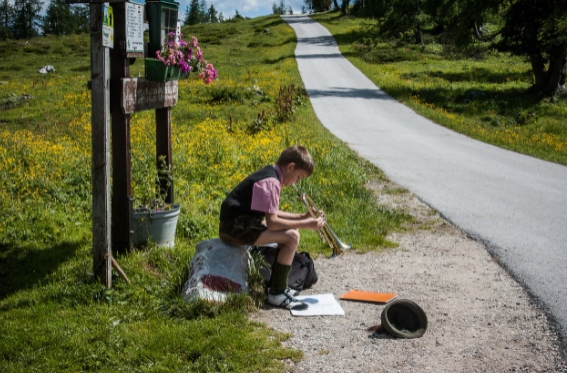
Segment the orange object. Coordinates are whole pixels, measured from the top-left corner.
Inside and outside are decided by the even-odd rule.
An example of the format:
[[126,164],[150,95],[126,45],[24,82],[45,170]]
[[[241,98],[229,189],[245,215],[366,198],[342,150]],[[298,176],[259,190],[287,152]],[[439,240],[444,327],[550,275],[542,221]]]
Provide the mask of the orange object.
[[357,290],[352,290],[340,296],[340,299],[361,301],[377,303],[387,303],[393,300],[397,297],[397,294],[391,293],[386,293],[368,292]]

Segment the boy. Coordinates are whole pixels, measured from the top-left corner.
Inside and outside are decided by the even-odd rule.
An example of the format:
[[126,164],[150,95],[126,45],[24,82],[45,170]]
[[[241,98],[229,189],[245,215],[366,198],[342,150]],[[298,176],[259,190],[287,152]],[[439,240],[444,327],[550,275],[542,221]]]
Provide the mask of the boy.
[[250,175],[238,184],[227,196],[221,205],[219,233],[220,238],[228,244],[237,245],[254,245],[259,246],[277,242],[279,250],[274,264],[272,268],[268,298],[268,302],[272,305],[288,309],[299,310],[305,310],[309,305],[294,298],[294,291],[288,288],[288,278],[295,252],[298,246],[300,237],[298,229],[305,229],[316,230],[324,226],[325,222],[324,217],[312,218],[309,212],[302,214],[296,214],[280,211],[279,206],[280,193],[282,186],[289,186],[311,175],[314,169],[314,165],[311,155],[305,147],[296,145],[283,150],[275,165],[266,166]]

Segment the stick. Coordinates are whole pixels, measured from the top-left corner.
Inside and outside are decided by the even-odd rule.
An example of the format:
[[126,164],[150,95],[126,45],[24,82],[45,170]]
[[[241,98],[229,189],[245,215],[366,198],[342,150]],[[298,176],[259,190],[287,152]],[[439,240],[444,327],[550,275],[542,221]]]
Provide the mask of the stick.
[[122,278],[129,284],[130,284],[130,282],[124,271],[121,268],[114,258],[111,258],[113,268],[117,271]]

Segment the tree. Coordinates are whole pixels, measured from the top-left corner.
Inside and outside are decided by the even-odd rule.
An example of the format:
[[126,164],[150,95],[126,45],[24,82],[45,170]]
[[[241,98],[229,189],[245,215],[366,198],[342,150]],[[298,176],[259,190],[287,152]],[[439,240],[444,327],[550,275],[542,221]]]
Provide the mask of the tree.
[[[342,0],[341,7],[340,7],[342,16],[347,14],[347,10],[349,6],[350,0]],[[335,0],[334,0],[334,4],[335,3],[337,7],[337,4]]]
[[426,20],[427,16],[423,10],[422,4],[424,0],[396,0],[391,3],[390,9],[387,10],[385,16],[384,23],[380,25],[381,32],[392,37],[402,37],[409,32],[414,35],[415,43],[424,46],[422,35],[422,25]]
[[190,4],[191,5],[187,6],[185,14],[184,25],[192,25],[204,23],[216,23],[221,22],[222,14],[217,12],[212,2],[209,7],[205,0],[191,0]]
[[188,5],[187,4],[185,12],[185,16],[182,22],[184,26],[185,25],[188,25],[190,13],[190,6]]
[[237,8],[235,11],[235,16],[232,18],[235,20],[241,20],[245,18],[239,13],[238,9]]
[[330,4],[329,0],[304,0],[304,3],[307,9],[312,12],[321,12],[329,10],[330,6]]
[[210,23],[218,23],[219,21],[218,13],[215,8],[213,4],[212,2],[207,12],[207,17]]
[[208,17],[208,13],[207,10],[208,10],[206,1],[205,0],[201,0],[199,3],[199,23],[209,23],[210,21]]
[[44,34],[50,34],[63,35],[75,33],[84,33],[89,32],[89,11],[86,5],[76,5],[70,6],[64,2],[66,0],[52,0],[49,5],[43,18],[43,30]]
[[378,19],[385,16],[388,9],[390,9],[391,1],[389,0],[355,0],[353,4],[353,13],[359,16],[373,18]]
[[2,0],[0,3],[0,40],[5,40],[13,36],[12,30],[14,21],[15,11],[14,7],[6,0]]
[[487,0],[425,0],[423,4],[424,11],[429,15],[436,26],[434,28],[434,33],[443,33],[446,38],[458,46],[465,46],[473,43],[477,41],[489,41],[491,36],[485,26],[487,23],[497,23],[501,22],[498,15],[499,1]]
[[286,14],[286,7],[284,1],[285,0],[280,0],[279,6],[275,1],[272,6],[273,12],[273,14],[282,15]]
[[59,35],[72,33],[74,29],[72,13],[70,6],[63,0],[52,0],[47,8],[45,17],[43,19],[43,29],[45,34],[54,34]]
[[184,21],[184,25],[194,25],[200,23],[199,3],[199,0],[191,0],[190,4],[186,11],[186,17]]
[[566,2],[562,0],[540,0],[536,2],[529,0],[515,0],[506,10],[504,15],[505,23],[499,33],[502,39],[496,44],[499,49],[516,55],[528,57],[530,61],[535,81],[535,88],[547,95],[556,93],[565,86],[566,80],[567,49]]
[[76,33],[90,33],[90,10],[89,5],[85,4],[80,4],[82,5],[77,5],[73,7],[73,16],[77,26]]
[[38,0],[15,0],[14,7],[15,16],[14,20],[13,31],[14,36],[19,39],[32,37],[38,35],[41,24],[41,12],[43,3]]

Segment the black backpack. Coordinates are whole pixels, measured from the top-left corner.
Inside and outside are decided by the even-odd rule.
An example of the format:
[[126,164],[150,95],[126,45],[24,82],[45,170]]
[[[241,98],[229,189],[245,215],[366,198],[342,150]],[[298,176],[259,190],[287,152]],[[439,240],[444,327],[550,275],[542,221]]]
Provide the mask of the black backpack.
[[[293,289],[298,290],[308,289],[318,281],[318,276],[315,270],[314,263],[310,256],[307,252],[296,252],[293,259],[292,268],[288,280],[288,286]],[[264,277],[264,281],[267,288],[269,285],[271,268],[276,259],[276,255],[278,251],[277,247],[267,246],[256,247],[256,246],[251,249],[251,254],[255,252],[255,251],[261,253],[264,257],[266,264],[261,266],[260,270]]]

